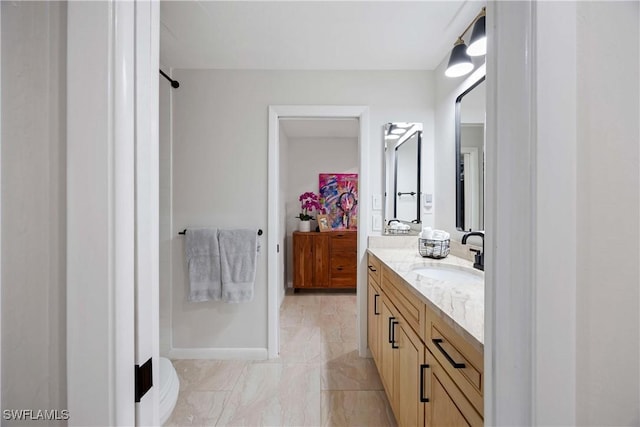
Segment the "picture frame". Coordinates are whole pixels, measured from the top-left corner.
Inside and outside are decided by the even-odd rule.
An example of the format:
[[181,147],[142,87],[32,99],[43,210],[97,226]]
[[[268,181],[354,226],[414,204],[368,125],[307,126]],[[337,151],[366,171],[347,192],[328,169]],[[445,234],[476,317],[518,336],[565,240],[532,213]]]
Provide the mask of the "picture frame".
[[318,225],[320,232],[326,232],[331,231],[331,226],[329,220],[328,215],[322,214],[318,215],[317,214],[317,219]]
[[319,183],[319,202],[328,219],[331,230],[357,230],[358,202],[358,174],[330,173],[320,173],[318,181]]

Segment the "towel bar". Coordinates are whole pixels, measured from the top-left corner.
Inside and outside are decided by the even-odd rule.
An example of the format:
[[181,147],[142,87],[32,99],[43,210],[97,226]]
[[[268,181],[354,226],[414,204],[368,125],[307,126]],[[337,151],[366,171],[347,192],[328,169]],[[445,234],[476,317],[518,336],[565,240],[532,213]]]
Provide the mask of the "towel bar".
[[[187,230],[188,229],[184,229],[183,231],[177,233],[180,235],[185,235]],[[258,229],[257,233],[260,237],[263,233],[263,230],[262,229]]]

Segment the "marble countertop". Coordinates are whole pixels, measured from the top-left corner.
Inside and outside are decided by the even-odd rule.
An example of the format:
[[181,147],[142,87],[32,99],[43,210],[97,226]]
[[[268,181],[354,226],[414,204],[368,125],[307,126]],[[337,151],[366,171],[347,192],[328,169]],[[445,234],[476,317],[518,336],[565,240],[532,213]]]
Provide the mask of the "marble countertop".
[[473,270],[484,279],[484,273],[473,268],[473,262],[451,255],[443,259],[437,259],[425,258],[419,255],[416,241],[413,247],[398,248],[369,247],[367,250],[389,268],[396,272],[414,292],[420,298],[437,314],[479,350],[483,352],[484,342],[484,286],[472,281],[450,281],[433,279],[419,274],[413,271],[416,267],[438,264],[445,264]]

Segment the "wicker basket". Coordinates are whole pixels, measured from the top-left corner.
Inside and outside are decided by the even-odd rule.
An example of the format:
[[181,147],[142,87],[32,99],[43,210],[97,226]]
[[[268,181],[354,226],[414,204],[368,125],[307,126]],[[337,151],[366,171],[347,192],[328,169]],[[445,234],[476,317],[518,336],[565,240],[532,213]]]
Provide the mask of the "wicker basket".
[[434,259],[445,258],[450,252],[450,239],[442,240],[436,240],[419,238],[419,252],[421,256],[425,257],[436,258]]

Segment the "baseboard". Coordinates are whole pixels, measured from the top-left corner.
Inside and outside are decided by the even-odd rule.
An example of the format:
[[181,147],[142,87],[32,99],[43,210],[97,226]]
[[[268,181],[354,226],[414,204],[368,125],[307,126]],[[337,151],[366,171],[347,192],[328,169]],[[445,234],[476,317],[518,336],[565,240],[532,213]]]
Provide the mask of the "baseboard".
[[230,360],[268,360],[268,352],[266,348],[174,348],[169,351],[169,359],[207,359]]

